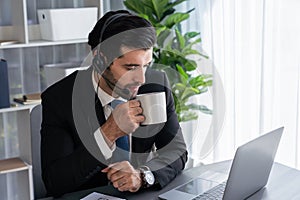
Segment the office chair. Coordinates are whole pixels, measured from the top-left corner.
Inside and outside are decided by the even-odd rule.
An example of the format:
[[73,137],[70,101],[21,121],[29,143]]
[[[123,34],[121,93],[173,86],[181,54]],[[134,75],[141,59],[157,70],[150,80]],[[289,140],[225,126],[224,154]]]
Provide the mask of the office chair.
[[40,142],[41,138],[40,133],[42,118],[42,106],[39,104],[33,108],[30,114],[30,118],[31,136],[31,141],[32,161],[33,180],[34,192],[34,197],[35,199],[42,198],[46,196],[46,190],[44,184],[42,180],[41,171],[41,167],[40,146]]

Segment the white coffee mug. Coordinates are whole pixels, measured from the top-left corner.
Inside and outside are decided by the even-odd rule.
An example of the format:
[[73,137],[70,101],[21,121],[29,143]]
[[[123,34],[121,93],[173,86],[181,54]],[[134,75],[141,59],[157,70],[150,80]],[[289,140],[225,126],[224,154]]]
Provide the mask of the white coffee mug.
[[165,92],[155,92],[151,93],[139,94],[135,97],[140,101],[143,112],[142,114],[145,116],[145,121],[141,123],[142,125],[146,125],[162,123],[167,121],[166,104]]

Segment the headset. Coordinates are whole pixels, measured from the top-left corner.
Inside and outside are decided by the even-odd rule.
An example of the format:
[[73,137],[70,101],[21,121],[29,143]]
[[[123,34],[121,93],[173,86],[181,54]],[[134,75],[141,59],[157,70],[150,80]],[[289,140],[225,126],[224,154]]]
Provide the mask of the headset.
[[108,67],[105,62],[105,58],[102,54],[100,50],[100,46],[101,46],[102,39],[104,32],[107,28],[107,27],[118,19],[124,16],[130,16],[130,13],[117,13],[113,15],[112,15],[106,20],[100,33],[99,39],[99,43],[97,46],[97,54],[94,56],[92,64],[94,69],[97,73],[102,74],[106,69]]

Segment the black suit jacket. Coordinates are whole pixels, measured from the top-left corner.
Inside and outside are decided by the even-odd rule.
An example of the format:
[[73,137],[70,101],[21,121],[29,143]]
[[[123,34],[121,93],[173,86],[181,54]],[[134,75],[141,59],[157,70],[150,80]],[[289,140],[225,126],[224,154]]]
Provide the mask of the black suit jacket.
[[[59,196],[65,193],[109,184],[106,175],[100,171],[110,163],[110,160],[105,160],[94,138],[94,132],[106,121],[101,103],[98,99],[92,84],[92,67],[87,70],[74,72],[74,73],[48,88],[42,95],[42,101],[43,115],[41,130],[41,151],[42,177],[49,195],[54,196]],[[139,93],[143,93],[164,91],[166,95],[167,111],[167,122],[161,124],[145,126],[140,126],[132,135],[132,155],[131,164],[135,167],[142,165],[147,165],[152,171],[160,187],[164,187],[168,183],[184,168],[187,157],[186,147],[174,108],[174,103],[171,91],[168,87],[168,82],[164,73],[148,69],[146,73],[146,84],[140,87]]]

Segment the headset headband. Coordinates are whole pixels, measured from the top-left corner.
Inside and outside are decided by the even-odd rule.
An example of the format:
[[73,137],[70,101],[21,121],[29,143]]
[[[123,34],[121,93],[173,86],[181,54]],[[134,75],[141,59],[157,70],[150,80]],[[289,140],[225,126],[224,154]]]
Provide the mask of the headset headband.
[[105,30],[106,30],[109,25],[121,17],[125,16],[129,16],[129,13],[116,13],[116,14],[111,16],[106,20],[100,33],[99,40],[99,45],[102,41],[102,38]]

